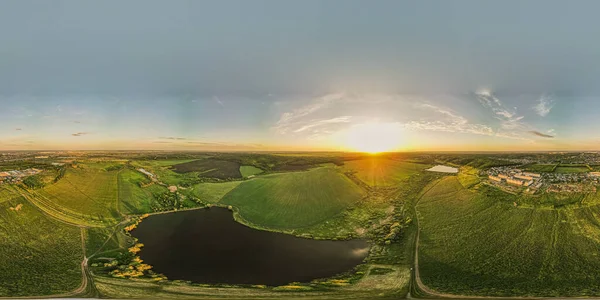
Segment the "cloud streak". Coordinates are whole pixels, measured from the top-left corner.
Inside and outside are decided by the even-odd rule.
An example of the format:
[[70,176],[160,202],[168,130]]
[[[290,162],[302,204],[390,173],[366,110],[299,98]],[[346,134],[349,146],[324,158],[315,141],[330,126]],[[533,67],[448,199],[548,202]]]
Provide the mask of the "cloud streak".
[[481,135],[493,135],[494,133],[493,129],[487,125],[470,123],[466,118],[448,109],[429,104],[421,104],[417,106],[434,112],[441,115],[443,119],[432,121],[413,121],[403,124],[405,128],[413,130],[424,130],[435,131],[450,132],[467,133]]
[[71,134],[72,136],[77,137],[78,137],[89,134],[88,132],[79,132]]
[[552,135],[542,133],[538,131],[532,130],[531,131],[527,131],[530,133],[536,136],[546,138],[554,138],[554,136]]
[[542,96],[538,101],[536,105],[532,108],[539,116],[544,117],[548,115],[551,111],[554,105],[554,100],[548,97],[544,96]]

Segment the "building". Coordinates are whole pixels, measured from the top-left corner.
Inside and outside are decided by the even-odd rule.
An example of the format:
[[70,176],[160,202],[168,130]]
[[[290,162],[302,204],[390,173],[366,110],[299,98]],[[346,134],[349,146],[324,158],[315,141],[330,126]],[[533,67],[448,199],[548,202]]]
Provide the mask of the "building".
[[508,175],[502,174],[498,174],[498,177],[504,179],[509,179],[510,177]]
[[524,172],[522,175],[528,176],[536,178],[540,178],[541,176],[541,174],[528,172]]
[[507,182],[507,183],[515,185],[522,186],[524,182],[522,180],[516,179],[510,179],[510,178],[506,180]]
[[527,176],[522,174],[518,174],[513,177],[527,181],[533,180],[533,177],[531,176]]
[[501,178],[497,176],[489,175],[489,179],[493,181],[500,182],[502,182],[502,178]]
[[524,182],[524,183],[523,185],[527,187],[528,187],[533,184],[533,180],[531,180]]
[[600,172],[589,172],[589,174],[588,172],[589,176],[598,177],[600,177]]

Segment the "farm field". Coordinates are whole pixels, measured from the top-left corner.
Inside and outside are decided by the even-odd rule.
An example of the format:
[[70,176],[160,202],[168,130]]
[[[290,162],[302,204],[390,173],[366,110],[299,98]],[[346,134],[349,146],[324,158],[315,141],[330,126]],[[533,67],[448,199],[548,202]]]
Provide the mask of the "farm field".
[[78,228],[50,220],[22,198],[17,198],[12,200],[0,203],[0,297],[24,296],[29,295],[47,295],[64,293],[76,289],[81,283],[81,271],[80,264],[83,256],[82,252],[80,232]]
[[239,209],[239,214],[246,220],[256,225],[271,228],[295,228],[313,225],[336,215],[350,205],[358,201],[365,195],[363,190],[334,168],[328,167],[322,167],[307,171],[267,175],[243,182],[224,197],[219,203],[233,206]]
[[240,172],[240,164],[236,162],[209,158],[205,159],[197,160],[180,164],[172,165],[171,168],[175,173],[183,173],[198,172],[200,177],[224,179],[235,178],[242,178],[242,174]]
[[344,162],[343,170],[350,172],[356,172],[356,176],[362,181],[371,186],[392,186],[397,184],[404,179],[408,178],[412,175],[431,167],[430,165],[393,160],[382,157],[373,156],[368,158]]
[[527,166],[525,169],[525,171],[532,172],[553,172],[556,166],[557,165],[551,164],[534,164]]
[[93,217],[101,219],[115,219],[120,217],[117,208],[118,185],[117,183],[119,170],[114,170],[108,171],[93,164],[79,166],[78,168],[68,168],[63,178],[54,183],[36,191],[37,195],[66,210],[71,211],[84,216]]
[[589,168],[588,168],[584,166],[566,166],[560,165],[555,169],[555,173],[579,173],[588,172],[590,171]]
[[265,172],[261,169],[257,168],[253,166],[241,166],[240,168],[240,172],[242,176],[242,177],[246,178],[250,176],[259,174]]
[[600,230],[597,219],[600,210],[597,206],[583,207],[572,206],[559,209],[537,209],[514,207],[512,195],[504,194],[501,198],[496,191],[490,194],[486,191],[476,192],[464,189],[456,177],[446,177],[423,195],[417,206],[421,231],[419,258],[421,278],[424,284],[435,291],[463,295],[532,296],[553,296],[596,295],[600,293],[600,287],[596,284],[600,279],[600,259],[597,255],[597,250],[600,246]]
[[183,192],[198,198],[201,202],[206,203],[216,203],[220,201],[223,197],[233,189],[237,187],[243,181],[229,181],[231,182],[215,183],[200,183]]

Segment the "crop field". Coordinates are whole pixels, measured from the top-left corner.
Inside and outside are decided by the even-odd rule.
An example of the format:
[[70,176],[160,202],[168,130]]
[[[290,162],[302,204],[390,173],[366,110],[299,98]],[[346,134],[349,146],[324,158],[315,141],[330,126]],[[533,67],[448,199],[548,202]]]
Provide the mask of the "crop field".
[[4,186],[0,185],[0,204],[6,201],[9,201],[14,198],[18,198],[20,196],[13,191],[15,190],[12,190]]
[[57,182],[35,192],[41,196],[64,209],[84,215],[105,219],[114,219],[119,217],[117,206],[118,187],[117,178],[118,170],[108,171],[86,165],[81,167],[67,169],[65,176]]
[[202,183],[195,185],[186,191],[182,191],[192,196],[196,197],[200,201],[204,203],[216,203],[220,201],[225,195],[238,186],[243,181],[229,181],[231,182],[213,183]]
[[151,184],[149,179],[144,175],[135,170],[125,169],[118,174],[118,185],[119,207],[120,212],[126,214],[139,214],[152,212],[151,204],[156,200],[155,195],[168,192],[165,187],[155,184]]
[[235,178],[242,178],[242,174],[240,172],[240,164],[237,162],[221,160],[209,158],[207,159],[197,160],[171,166],[172,170],[177,173],[182,173],[199,172],[200,177],[224,179]]
[[263,170],[255,167],[253,166],[241,166],[240,168],[240,172],[242,176],[242,177],[246,178],[250,176],[255,175],[262,173],[263,173]]
[[556,166],[557,165],[551,164],[531,164],[533,165],[528,165],[525,169],[526,171],[533,172],[553,172]]
[[371,186],[392,186],[397,184],[401,181],[408,178],[412,175],[417,173],[430,167],[429,165],[393,160],[377,157],[372,157],[363,159],[345,162],[343,169],[346,171],[356,172],[356,176],[362,181]]
[[336,215],[350,205],[358,201],[365,195],[363,190],[334,168],[326,167],[321,167],[309,171],[267,175],[243,182],[224,197],[220,202],[238,208],[241,216],[246,220],[254,224],[270,228],[295,228],[309,226],[323,221]]
[[579,173],[588,172],[590,171],[588,167],[582,166],[566,166],[560,165],[555,169],[555,173]]
[[464,295],[537,296],[599,295],[600,259],[597,255],[600,244],[600,230],[598,220],[600,210],[597,206],[585,207],[574,206],[557,209],[541,209],[514,207],[512,195],[493,193],[487,191],[475,192],[464,189],[456,177],[447,177],[424,194],[417,207],[420,217],[421,232],[419,257],[421,277],[425,285],[436,291]]
[[465,167],[461,167],[459,172],[457,175],[458,179],[462,185],[466,188],[470,188],[476,185],[480,182],[479,175],[478,177],[479,170],[468,166],[463,166]]
[[81,282],[81,271],[80,264],[83,257],[82,253],[80,232],[78,228],[51,221],[23,198],[19,198],[0,203],[0,297],[34,295],[46,295],[62,293],[76,289]]

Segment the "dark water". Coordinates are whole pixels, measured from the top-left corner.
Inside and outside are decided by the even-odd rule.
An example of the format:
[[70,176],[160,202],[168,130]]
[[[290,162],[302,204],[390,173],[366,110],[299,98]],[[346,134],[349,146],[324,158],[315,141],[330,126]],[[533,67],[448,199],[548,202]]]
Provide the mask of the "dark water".
[[299,238],[284,234],[256,230],[234,222],[231,212],[223,208],[206,209],[157,215],[144,219],[132,233],[145,245],[140,253],[142,260],[154,267],[154,271],[165,275],[172,280],[180,279],[200,283],[219,283],[281,285],[292,282],[306,282],[318,278],[327,277],[350,270],[366,257],[369,245],[363,240],[341,241],[323,241]]

